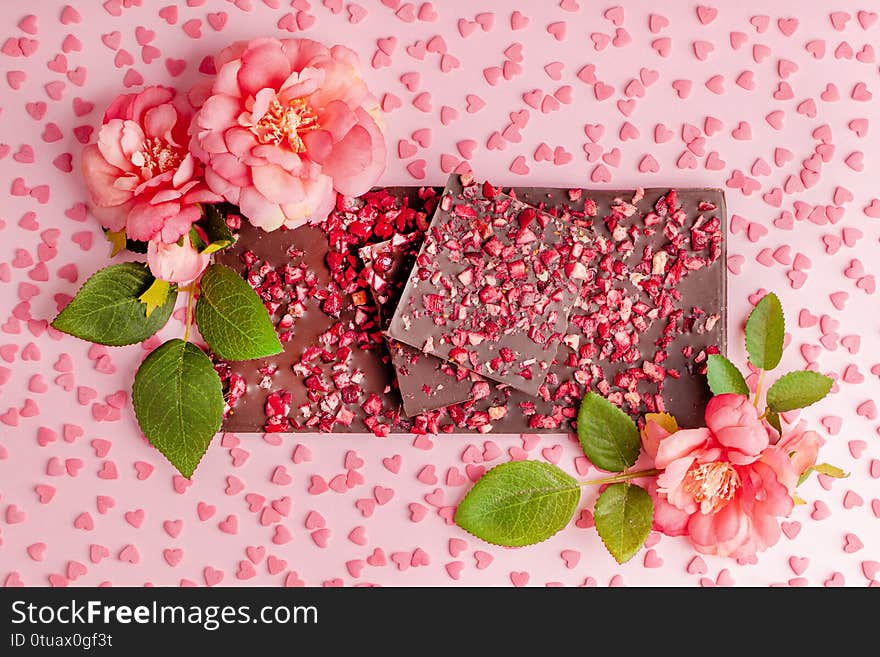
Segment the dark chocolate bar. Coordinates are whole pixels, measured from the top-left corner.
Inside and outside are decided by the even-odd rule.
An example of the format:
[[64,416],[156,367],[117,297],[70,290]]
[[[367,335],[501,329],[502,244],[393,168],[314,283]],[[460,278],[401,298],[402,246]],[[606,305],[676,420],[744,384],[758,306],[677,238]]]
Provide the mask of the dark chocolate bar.
[[585,275],[587,269],[569,257],[577,227],[486,185],[472,184],[464,188],[458,175],[450,177],[387,332],[393,339],[463,366],[487,378],[535,396],[545,380],[568,325],[568,317],[579,291],[578,271]]
[[494,384],[487,397],[408,418],[400,413],[401,400],[377,309],[364,276],[357,249],[415,231],[424,233],[439,197],[436,189],[388,188],[357,199],[339,198],[337,209],[323,225],[266,234],[243,221],[237,244],[217,256],[219,261],[242,272],[264,300],[285,346],[283,353],[269,359],[240,363],[216,363],[227,393],[228,410],[224,431],[291,431],[453,433],[486,432],[505,433],[570,431],[584,392],[596,390],[633,414],[662,410],[672,412],[683,426],[698,426],[710,394],[703,375],[707,355],[726,348],[726,286],[723,191],[715,189],[621,191],[541,188],[518,188],[507,192],[583,229],[581,261],[588,264],[588,277],[569,319],[568,333],[556,349],[556,360],[536,396]]
[[400,393],[404,413],[407,417],[465,402],[488,394],[489,384],[481,377],[457,365],[429,355],[387,336],[387,330],[411,271],[424,237],[424,233],[413,233],[361,248],[359,254],[364,263],[364,272],[373,297],[376,303],[382,329],[386,332],[387,346],[394,369],[397,386]]

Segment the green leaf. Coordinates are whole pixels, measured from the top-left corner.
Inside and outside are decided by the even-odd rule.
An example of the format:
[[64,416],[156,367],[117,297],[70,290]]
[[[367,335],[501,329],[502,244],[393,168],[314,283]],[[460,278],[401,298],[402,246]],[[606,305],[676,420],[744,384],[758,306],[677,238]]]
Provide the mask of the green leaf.
[[594,519],[597,532],[608,550],[618,563],[623,563],[631,559],[643,545],[651,529],[653,521],[653,503],[648,493],[642,488],[636,485],[627,483],[616,483],[607,487],[597,499],[594,511]]
[[797,484],[799,486],[807,480],[813,471],[838,479],[847,478],[851,475],[838,467],[825,463],[820,463],[808,468],[800,477]]
[[112,247],[110,257],[114,257],[123,250],[126,249],[127,243],[126,234],[124,229],[119,231],[104,230],[105,237]]
[[779,378],[767,391],[767,403],[771,411],[779,413],[806,407],[820,400],[826,396],[833,385],[833,379],[813,371],[795,371],[786,374]]
[[767,371],[774,369],[780,362],[782,354],[785,328],[783,311],[778,297],[772,292],[765,295],[754,308],[748,318],[745,329],[746,345],[749,360],[754,366]]
[[[189,237],[193,248],[199,253],[203,253],[207,246],[206,242],[204,241],[194,225],[189,229]],[[183,245],[183,236],[178,241],[179,246]]]
[[145,265],[138,263],[122,263],[99,270],[84,283],[74,298],[59,314],[51,324],[55,329],[88,341],[111,346],[119,346],[137,343],[149,338],[165,325],[174,307],[178,292],[170,289],[163,304],[148,316],[145,307],[138,298],[153,285],[154,279]]
[[611,472],[621,472],[634,464],[638,457],[640,448],[640,441],[638,429],[632,419],[616,406],[596,393],[589,392],[584,398],[580,407],[577,423],[577,430],[580,443],[585,454],[596,467]]
[[458,506],[454,519],[459,526],[479,538],[493,544],[514,547],[534,544],[547,539],[565,527],[572,518],[580,497],[580,487],[577,481],[556,466],[539,461],[515,461],[496,466],[479,479]]
[[235,240],[233,235],[228,227],[224,216],[215,205],[203,205],[205,218],[202,223],[209,242],[201,253],[213,253],[224,249],[233,244]]
[[767,421],[779,434],[781,436],[783,432],[782,431],[781,420],[779,414],[768,409],[767,411],[766,418]]
[[666,432],[671,434],[677,432],[679,428],[676,418],[668,413],[646,413],[644,416],[645,423],[653,422],[665,430]]
[[164,306],[167,300],[171,287],[169,283],[160,279],[154,279],[152,285],[142,294],[137,299],[146,306],[146,316],[149,318],[155,309]]
[[743,375],[733,363],[721,354],[713,354],[708,357],[707,372],[708,383],[713,395],[731,393],[749,396],[750,392]]
[[208,267],[201,279],[201,293],[196,306],[195,315],[199,330],[214,353],[227,360],[247,360],[265,357],[282,352],[282,347],[265,307],[251,287],[233,269],[217,264]]
[[221,383],[211,361],[204,352],[193,344],[175,338],[165,343],[148,355],[139,368],[135,377],[132,392],[132,400],[138,422],[145,436],[186,479],[191,477],[222,421],[223,409],[223,397]]

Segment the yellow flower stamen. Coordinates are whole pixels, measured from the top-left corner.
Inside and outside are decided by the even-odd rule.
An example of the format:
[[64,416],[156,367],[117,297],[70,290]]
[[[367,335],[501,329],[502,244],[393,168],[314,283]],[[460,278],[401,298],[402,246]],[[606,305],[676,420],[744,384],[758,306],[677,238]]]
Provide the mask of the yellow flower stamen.
[[740,485],[739,476],[733,466],[725,462],[712,462],[693,466],[686,474],[683,483],[684,490],[693,495],[696,502],[700,505],[702,514],[714,513],[727,504],[734,496]]
[[302,134],[319,128],[317,114],[305,98],[295,98],[286,105],[282,105],[276,98],[272,100],[268,109],[252,129],[261,143],[278,145],[285,141],[294,152],[300,153],[306,150]]

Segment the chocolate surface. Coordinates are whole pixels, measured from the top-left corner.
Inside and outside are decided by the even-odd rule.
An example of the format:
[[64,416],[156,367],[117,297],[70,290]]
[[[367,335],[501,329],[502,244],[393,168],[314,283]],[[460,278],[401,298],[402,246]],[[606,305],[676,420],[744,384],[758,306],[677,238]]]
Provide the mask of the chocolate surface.
[[[726,284],[723,235],[725,216],[723,191],[716,189],[681,189],[674,202],[681,210],[668,210],[666,189],[647,189],[633,204],[634,191],[519,188],[510,192],[520,199],[585,229],[583,262],[588,263],[592,278],[585,283],[571,317],[566,338],[556,349],[556,360],[537,396],[494,384],[487,397],[408,418],[400,413],[400,395],[377,310],[365,281],[349,281],[338,264],[339,254],[358,262],[357,248],[389,239],[387,222],[397,223],[391,234],[425,230],[437,196],[414,188],[390,188],[369,201],[345,199],[327,225],[264,233],[243,221],[238,242],[216,259],[250,277],[260,262],[273,269],[293,265],[313,274],[301,301],[270,301],[275,290],[260,291],[284,340],[284,353],[265,360],[228,364],[229,371],[241,377],[240,394],[229,395],[232,407],[222,427],[227,431],[248,432],[268,430],[354,432],[484,432],[505,433],[569,431],[583,393],[594,388],[632,413],[664,409],[674,414],[682,426],[699,425],[709,393],[702,371],[708,350],[726,348]],[[279,412],[289,410],[289,423],[270,424],[270,406],[275,412],[287,393],[290,404],[281,403]],[[340,248],[340,232],[357,234],[357,240]],[[294,291],[301,282],[283,286]],[[260,276],[250,278],[253,287]],[[245,262],[253,256],[258,264]]]
[[469,401],[475,397],[474,383],[485,381],[481,377],[442,359],[424,354],[419,350],[387,336],[387,330],[423,241],[424,233],[415,233],[360,248],[360,256],[364,263],[370,290],[376,303],[382,329],[386,334],[387,345],[405,416],[411,417],[421,413]]
[[427,354],[450,360],[487,378],[535,396],[543,383],[568,324],[568,318],[579,290],[579,282],[570,276],[566,238],[572,239],[576,227],[490,187],[473,184],[464,188],[458,175],[450,177],[387,332],[390,336]]

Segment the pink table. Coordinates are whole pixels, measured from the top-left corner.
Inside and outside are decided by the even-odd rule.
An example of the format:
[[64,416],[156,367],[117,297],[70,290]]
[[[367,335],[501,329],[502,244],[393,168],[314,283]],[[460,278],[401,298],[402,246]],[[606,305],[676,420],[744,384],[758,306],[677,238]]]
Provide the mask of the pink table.
[[[880,553],[880,441],[875,400],[880,394],[880,338],[875,291],[880,209],[876,181],[878,111],[870,93],[880,93],[875,48],[880,28],[868,2],[818,3],[714,0],[712,10],[684,2],[651,17],[657,2],[506,2],[447,0],[440,2],[277,0],[45,1],[6,8],[2,33],[0,183],[5,191],[0,231],[0,583],[29,585],[330,584],[436,585],[721,584],[864,585],[877,576]],[[751,565],[698,556],[684,539],[651,537],[648,548],[623,567],[615,565],[593,530],[573,526],[540,546],[515,551],[488,547],[447,522],[462,493],[467,461],[501,462],[521,436],[452,437],[218,436],[190,486],[176,490],[171,468],[139,435],[127,394],[142,348],[104,350],[45,330],[60,294],[71,294],[88,275],[105,264],[108,250],[95,220],[87,215],[77,165],[81,146],[113,95],[146,82],[185,87],[197,79],[200,60],[236,38],[294,34],[349,45],[361,53],[368,82],[384,100],[390,156],[384,184],[438,183],[466,157],[480,176],[505,184],[724,186],[730,210],[730,329],[737,348],[750,296],[765,287],[781,294],[792,334],[782,367],[803,367],[807,361],[840,378],[838,393],[803,416],[828,439],[820,457],[853,473],[849,479],[806,483],[780,543]],[[531,458],[548,459],[573,472],[577,445],[563,435],[528,442]],[[349,466],[365,480],[342,493],[334,491]],[[508,128],[510,112],[526,110],[530,118],[523,129]],[[179,313],[164,333],[179,335]],[[264,500],[271,512],[253,512]]]

